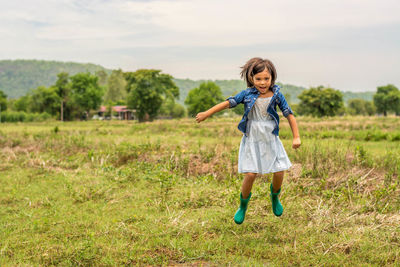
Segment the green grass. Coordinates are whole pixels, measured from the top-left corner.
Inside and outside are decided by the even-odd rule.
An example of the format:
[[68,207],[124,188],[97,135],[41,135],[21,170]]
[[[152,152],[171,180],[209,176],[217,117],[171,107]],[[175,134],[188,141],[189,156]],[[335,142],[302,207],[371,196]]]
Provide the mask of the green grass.
[[237,154],[241,135],[237,128],[238,118],[213,119],[197,125],[193,120],[158,121],[140,124],[133,122],[66,122],[2,124],[0,130],[0,265],[46,265],[81,266],[150,265],[265,265],[269,266],[294,265],[400,265],[400,217],[399,213],[400,203],[399,173],[400,169],[400,142],[386,137],[373,140],[355,136],[365,136],[369,129],[377,129],[388,136],[399,135],[399,118],[357,117],[334,118],[325,120],[300,117],[298,121],[302,138],[302,147],[297,152],[291,149],[290,129],[285,119],[281,125],[281,139],[294,166],[285,176],[281,198],[285,211],[281,218],[273,217],[268,192],[271,174],[257,178],[244,224],[239,226],[233,223],[233,216],[238,206],[240,188],[243,177],[237,173]]

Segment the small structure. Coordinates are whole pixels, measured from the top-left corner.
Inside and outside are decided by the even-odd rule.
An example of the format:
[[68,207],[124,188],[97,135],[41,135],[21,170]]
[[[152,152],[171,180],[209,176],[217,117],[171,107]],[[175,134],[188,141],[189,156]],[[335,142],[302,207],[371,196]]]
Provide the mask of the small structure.
[[[112,108],[113,114],[117,112],[117,116],[112,118],[122,120],[135,120],[136,118],[135,114],[136,110],[128,109],[127,110],[127,106],[113,106]],[[109,119],[112,117],[105,117],[105,115],[108,111],[108,107],[104,106],[101,106],[97,113],[99,117],[100,118],[105,119]]]

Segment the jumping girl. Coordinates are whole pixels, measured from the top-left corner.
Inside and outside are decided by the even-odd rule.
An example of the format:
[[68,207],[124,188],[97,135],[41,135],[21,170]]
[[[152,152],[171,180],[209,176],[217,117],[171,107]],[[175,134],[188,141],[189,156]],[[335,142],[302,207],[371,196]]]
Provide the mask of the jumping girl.
[[283,212],[283,208],[279,200],[279,196],[284,175],[284,171],[291,167],[291,163],[279,137],[279,116],[276,110],[277,105],[282,112],[283,116],[287,118],[291,128],[293,136],[292,148],[297,149],[301,143],[298,129],[296,121],[292,111],[281,92],[279,86],[275,84],[277,76],[276,70],[272,62],[266,59],[258,58],[252,58],[242,67],[241,76],[247,83],[248,88],[207,110],[196,115],[196,121],[199,123],[215,113],[227,108],[232,108],[241,103],[244,104],[244,114],[237,128],[244,134],[240,143],[238,167],[238,173],[246,173],[242,186],[240,197],[240,206],[234,216],[235,223],[239,224],[243,223],[248,203],[251,197],[251,189],[257,174],[262,174],[273,173],[273,180],[270,186],[270,195],[272,203],[272,209],[275,216],[281,216]]

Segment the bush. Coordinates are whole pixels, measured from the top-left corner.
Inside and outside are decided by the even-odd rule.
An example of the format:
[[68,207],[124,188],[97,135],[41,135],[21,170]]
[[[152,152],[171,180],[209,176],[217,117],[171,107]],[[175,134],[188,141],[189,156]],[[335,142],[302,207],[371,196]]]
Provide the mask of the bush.
[[391,141],[400,141],[400,133],[395,133],[391,135]]
[[171,112],[172,117],[175,118],[182,118],[186,116],[186,111],[185,107],[177,103],[176,102]]
[[174,118],[181,118],[186,116],[186,108],[183,106],[175,102],[175,100],[171,98],[166,98],[168,99],[165,99],[160,109],[159,114],[159,115],[164,116],[166,116]]
[[346,113],[352,115],[366,115],[371,116],[375,114],[376,110],[375,106],[374,106],[373,102],[364,100],[362,99],[352,99],[348,101],[348,108]]

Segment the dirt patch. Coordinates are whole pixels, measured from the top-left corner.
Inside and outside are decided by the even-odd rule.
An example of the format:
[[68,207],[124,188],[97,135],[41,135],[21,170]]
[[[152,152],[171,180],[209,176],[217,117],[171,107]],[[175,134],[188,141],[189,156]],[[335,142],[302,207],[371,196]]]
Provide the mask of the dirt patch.
[[293,180],[298,180],[296,179],[300,178],[302,171],[302,165],[299,163],[293,163],[291,168],[287,171],[289,177],[295,179]]

